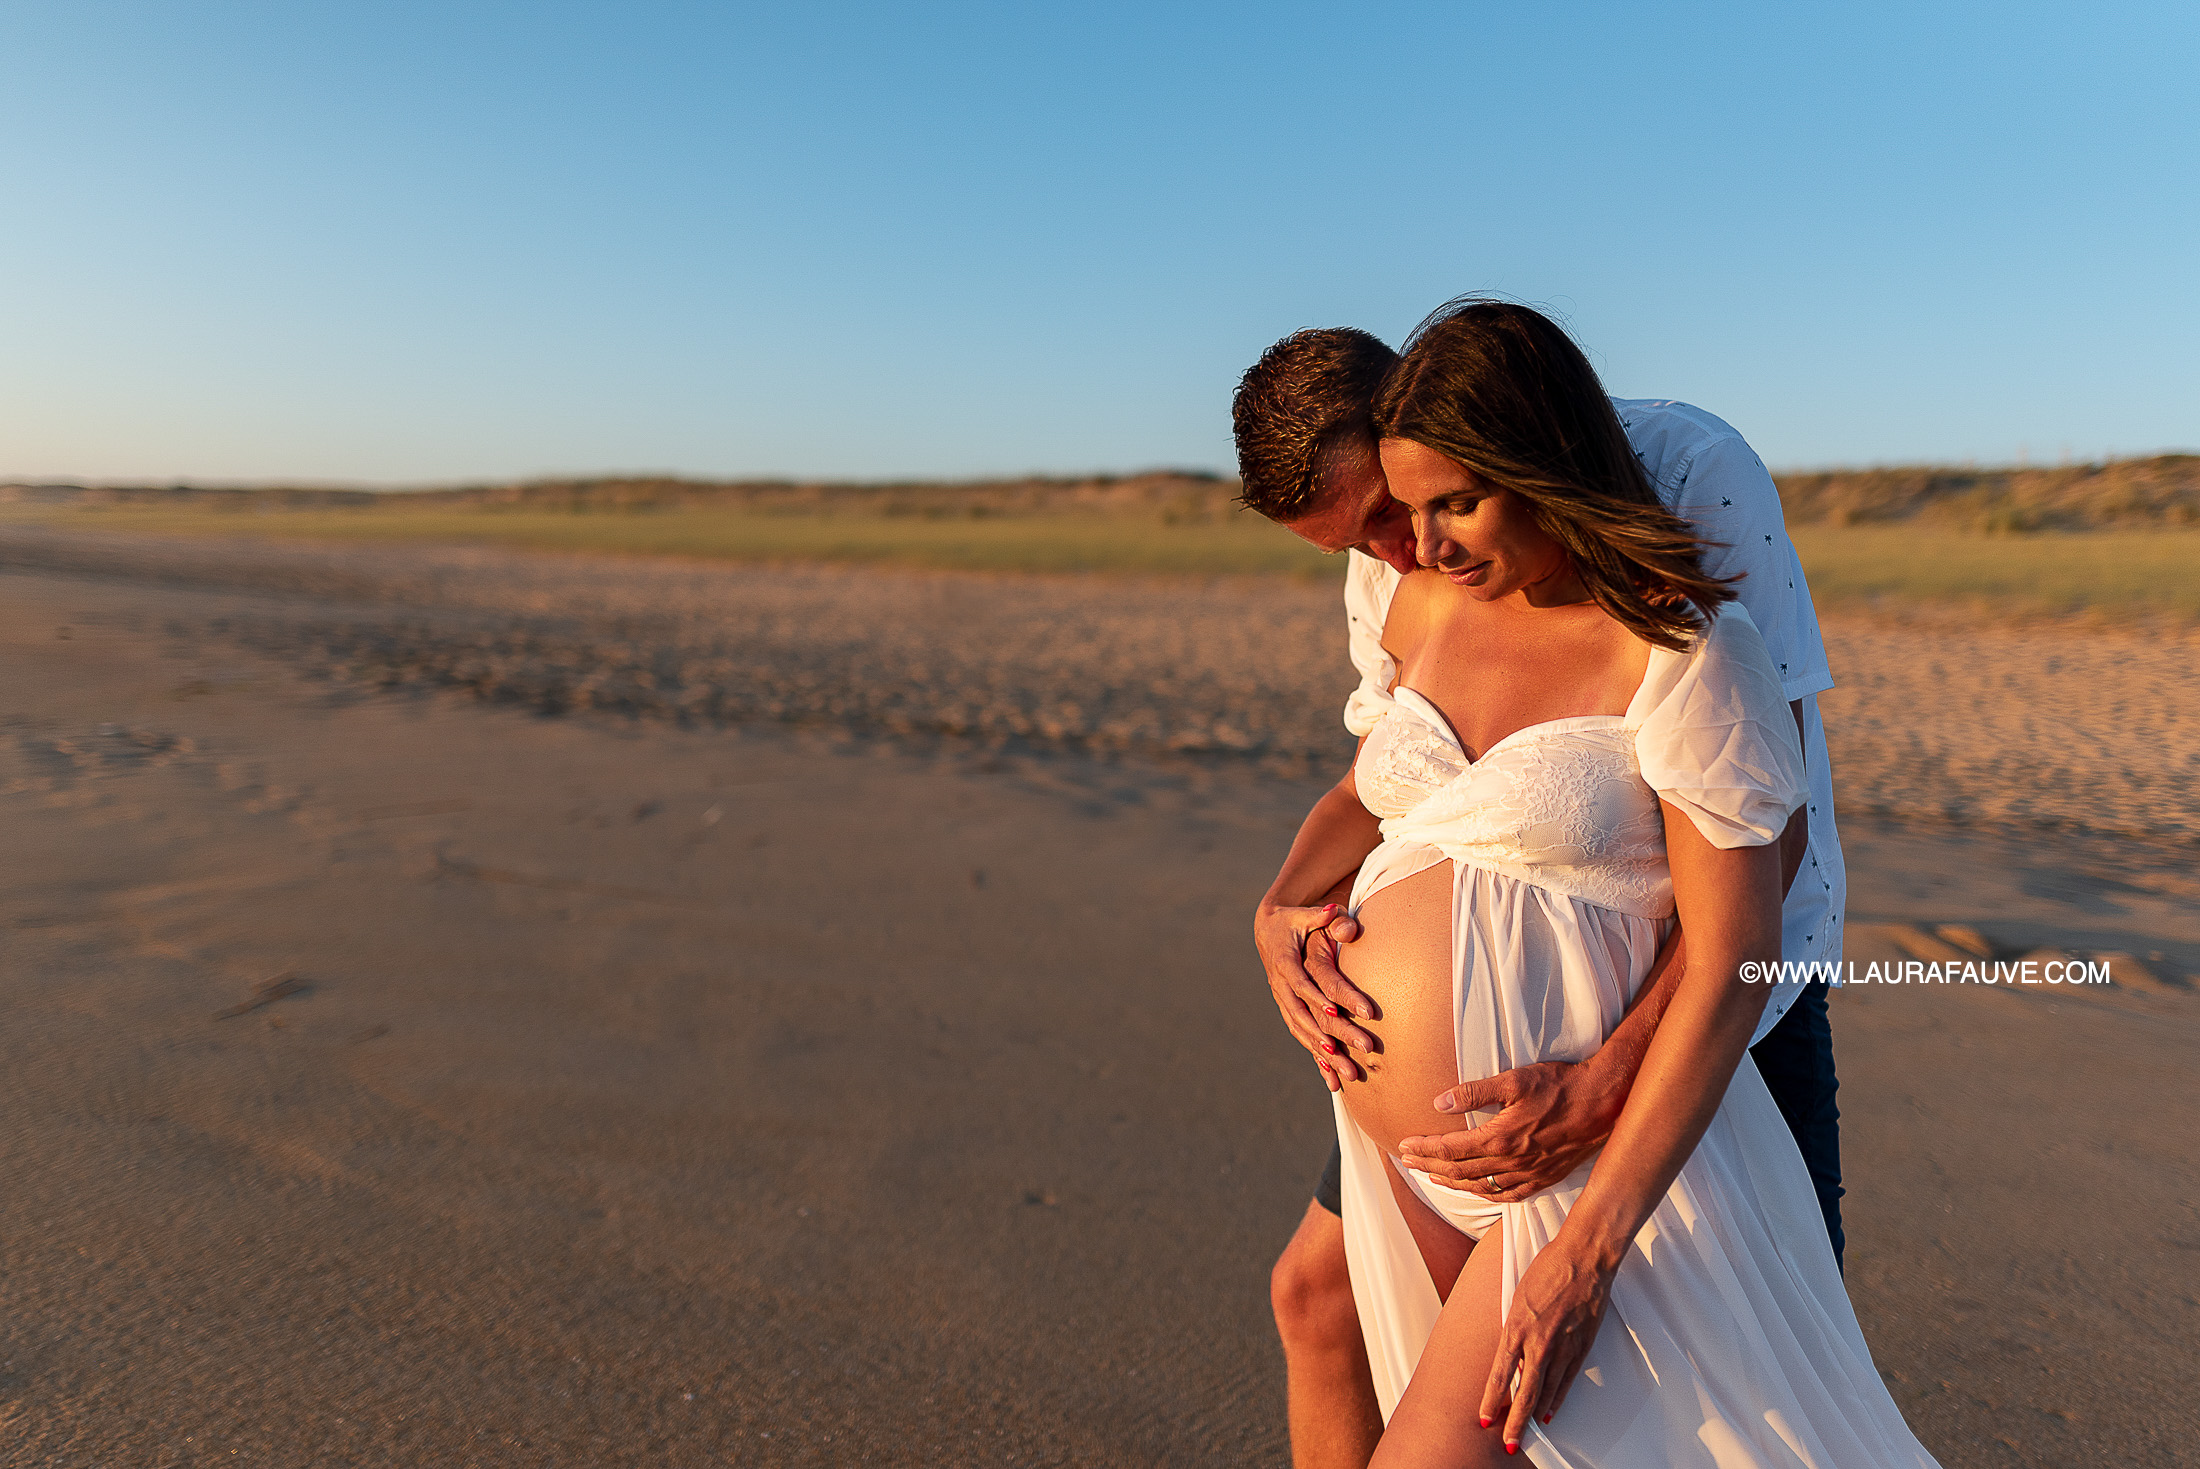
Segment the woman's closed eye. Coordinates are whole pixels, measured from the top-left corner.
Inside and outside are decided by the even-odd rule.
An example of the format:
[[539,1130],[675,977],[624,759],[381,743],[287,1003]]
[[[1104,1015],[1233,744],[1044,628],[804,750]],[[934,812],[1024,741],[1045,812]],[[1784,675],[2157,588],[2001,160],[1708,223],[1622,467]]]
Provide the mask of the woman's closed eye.
[[1424,509],[1416,510],[1413,517],[1417,530],[1433,525],[1443,525],[1470,518],[1487,497],[1480,495],[1465,495],[1436,501]]

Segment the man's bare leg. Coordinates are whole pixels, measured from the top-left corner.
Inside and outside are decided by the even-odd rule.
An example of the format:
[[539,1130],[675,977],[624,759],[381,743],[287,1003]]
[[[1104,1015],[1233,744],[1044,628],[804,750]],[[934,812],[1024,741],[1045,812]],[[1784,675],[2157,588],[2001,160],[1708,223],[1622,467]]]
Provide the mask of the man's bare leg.
[[1382,1423],[1350,1282],[1341,1220],[1318,1203],[1309,1202],[1305,1217],[1274,1267],[1271,1284],[1272,1306],[1286,1356],[1288,1419],[1294,1469],[1365,1469],[1381,1436]]

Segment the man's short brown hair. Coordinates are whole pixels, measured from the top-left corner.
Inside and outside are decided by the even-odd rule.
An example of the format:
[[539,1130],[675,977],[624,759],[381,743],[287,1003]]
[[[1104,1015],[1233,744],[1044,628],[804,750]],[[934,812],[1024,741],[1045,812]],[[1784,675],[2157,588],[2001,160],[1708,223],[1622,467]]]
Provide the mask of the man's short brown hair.
[[1302,329],[1269,348],[1242,379],[1233,402],[1234,431],[1242,488],[1239,502],[1275,520],[1295,519],[1311,510],[1319,493],[1323,458],[1339,444],[1356,436],[1374,440],[1372,407],[1385,375],[1398,356],[1374,335],[1352,328]]

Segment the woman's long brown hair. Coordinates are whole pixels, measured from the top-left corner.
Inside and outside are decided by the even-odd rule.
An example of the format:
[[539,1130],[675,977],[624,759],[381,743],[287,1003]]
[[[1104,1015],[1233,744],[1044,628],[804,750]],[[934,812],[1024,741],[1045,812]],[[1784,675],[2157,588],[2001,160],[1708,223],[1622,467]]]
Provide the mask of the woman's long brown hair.
[[1647,642],[1682,650],[1704,625],[1698,613],[1735,598],[1729,584],[1702,569],[1704,542],[1660,501],[1591,365],[1571,338],[1546,316],[1518,304],[1471,297],[1450,302],[1418,326],[1378,395],[1373,420],[1379,435],[1411,440],[1450,458],[1490,484],[1513,491],[1529,503],[1538,526],[1562,546],[1597,605]]

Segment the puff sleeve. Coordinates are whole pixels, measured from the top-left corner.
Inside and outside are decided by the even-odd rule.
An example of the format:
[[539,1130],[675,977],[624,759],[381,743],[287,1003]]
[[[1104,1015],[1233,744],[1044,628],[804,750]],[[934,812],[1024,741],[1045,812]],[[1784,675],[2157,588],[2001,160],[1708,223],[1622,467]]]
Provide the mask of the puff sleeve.
[[1727,604],[1686,653],[1656,648],[1628,719],[1637,727],[1636,750],[1642,778],[1660,797],[1686,812],[1706,839],[1721,849],[1767,844],[1779,838],[1793,812],[1808,796],[1797,730],[1780,679],[1757,627],[1739,604]]

